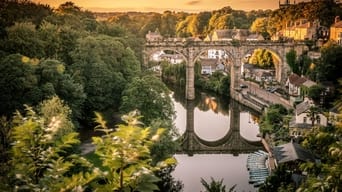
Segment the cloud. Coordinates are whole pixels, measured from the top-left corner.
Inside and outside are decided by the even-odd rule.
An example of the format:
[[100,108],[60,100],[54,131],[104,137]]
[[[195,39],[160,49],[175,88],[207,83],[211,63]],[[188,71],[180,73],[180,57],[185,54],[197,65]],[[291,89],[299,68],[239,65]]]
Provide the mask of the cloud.
[[199,4],[202,2],[199,0],[192,0],[194,1],[190,1],[186,2],[186,5],[194,5]]

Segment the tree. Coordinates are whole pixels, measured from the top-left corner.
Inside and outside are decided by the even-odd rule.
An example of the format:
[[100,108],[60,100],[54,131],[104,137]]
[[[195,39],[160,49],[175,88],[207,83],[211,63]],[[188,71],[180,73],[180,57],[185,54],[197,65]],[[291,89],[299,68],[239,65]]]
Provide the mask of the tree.
[[66,72],[65,68],[66,68],[65,64],[57,60],[49,59],[45,59],[40,62],[37,68],[36,73],[37,77],[39,80],[39,88],[41,91],[41,98],[46,99],[56,95],[65,101],[72,110],[72,120],[80,119],[82,116],[82,108],[86,97],[83,86],[79,83],[76,83],[74,79]]
[[269,69],[270,68],[274,68],[274,63],[273,56],[271,52],[265,49],[255,49],[253,53],[249,60],[249,62],[256,65],[261,68]]
[[307,117],[310,119],[312,127],[315,125],[315,121],[317,121],[317,123],[320,119],[320,116],[319,115],[321,111],[318,107],[314,106],[310,106],[310,107],[307,113]]
[[254,22],[252,24],[250,28],[251,32],[253,32],[257,33],[262,34],[262,36],[266,39],[267,39],[271,36],[270,35],[268,32],[268,18],[264,18],[266,17],[262,18],[256,18]]
[[121,98],[121,94],[128,80],[134,76],[140,69],[131,49],[126,49],[121,42],[113,37],[102,35],[98,36],[90,36],[79,39],[76,49],[72,52],[72,58],[74,62],[70,68],[77,82],[83,85],[87,97],[85,103],[85,109],[89,112],[86,116],[92,116],[94,111],[102,111],[111,108],[118,109]]
[[142,123],[138,120],[142,117],[135,110],[126,115],[122,116],[122,120],[128,125],[121,124],[114,130],[107,127],[106,123],[98,113],[95,115],[97,116],[96,121],[99,125],[95,129],[105,133],[104,137],[93,137],[93,142],[96,146],[95,153],[99,156],[103,163],[103,166],[109,170],[108,174],[103,175],[105,183],[96,185],[97,190],[112,191],[136,191],[147,192],[159,189],[155,183],[160,179],[153,174],[153,172],[163,167],[171,165],[175,163],[175,158],[169,158],[157,164],[157,166],[151,166],[152,159],[150,153],[150,147],[159,140],[164,130],[162,129],[158,129],[155,134],[152,135],[149,128],[141,128],[140,126]]
[[287,53],[286,54],[286,61],[290,68],[291,68],[292,72],[298,74],[300,73],[299,68],[296,61],[297,57],[296,51],[293,49],[292,49]]
[[319,104],[320,100],[322,96],[322,94],[325,90],[325,88],[321,85],[314,85],[308,89],[308,97],[312,99],[313,100],[315,104]]
[[[59,119],[58,115],[51,117],[51,121],[47,123],[46,119],[40,116],[28,106],[24,116],[18,112],[13,120],[14,124],[11,140],[13,141],[11,161],[12,169],[11,175],[12,175],[10,183],[18,190],[43,191],[59,191],[80,190],[97,177],[97,171],[92,169],[90,164],[84,158],[80,158],[77,154],[68,151],[79,143],[77,132],[65,132],[61,126],[62,124],[65,125],[65,120]],[[65,134],[55,137],[60,133]],[[82,170],[81,172],[75,170]]]
[[317,72],[318,80],[321,81],[329,81],[333,82],[337,84],[337,79],[341,78],[341,74],[338,72],[341,67],[342,51],[342,46],[332,45],[327,47],[322,48],[321,53],[321,58],[319,63],[317,66]]
[[29,22],[20,22],[22,23],[17,23],[11,27],[7,28],[7,38],[1,42],[1,49],[11,54],[20,54],[33,58],[41,58],[45,55],[43,42],[40,38],[35,25]]
[[0,94],[0,114],[3,115],[11,116],[16,109],[21,110],[24,103],[25,104],[37,104],[41,99],[41,94],[39,89],[37,89],[38,85],[38,79],[35,74],[35,70],[37,66],[36,61],[24,56],[17,54],[13,54],[5,57],[0,60],[0,77],[1,75],[0,84],[1,91]]
[[154,120],[159,119],[163,121],[171,122],[174,117],[174,111],[172,102],[169,96],[169,91],[165,84],[155,77],[152,76],[135,77],[126,87],[122,94],[122,102],[120,108],[121,113],[127,113],[127,111],[131,111],[136,109],[140,111],[142,116],[142,122],[148,125]]
[[[221,181],[215,181],[211,176],[211,180],[210,184],[202,178],[201,179],[201,183],[205,188],[206,192],[224,192],[226,191],[226,187],[227,186],[223,185],[223,179],[219,180]],[[229,192],[233,192],[236,186],[237,185],[233,185],[229,190]]]

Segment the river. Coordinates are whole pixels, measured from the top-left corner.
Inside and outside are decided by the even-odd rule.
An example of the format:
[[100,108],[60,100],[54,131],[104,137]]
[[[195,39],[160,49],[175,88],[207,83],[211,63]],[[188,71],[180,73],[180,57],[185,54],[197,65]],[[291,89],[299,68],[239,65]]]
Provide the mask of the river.
[[[181,90],[173,90],[172,98],[174,103],[176,114],[175,125],[180,134],[183,138],[182,149],[175,154],[178,164],[173,174],[174,178],[181,181],[184,185],[184,192],[196,192],[205,191],[200,181],[201,177],[210,183],[211,177],[217,181],[222,179],[227,191],[232,186],[236,184],[235,192],[249,191],[253,192],[258,190],[248,183],[248,172],[246,166],[248,153],[258,150],[252,145],[243,145],[250,141],[253,143],[259,143],[260,139],[257,135],[259,132],[257,120],[258,114],[242,106],[231,100],[227,101],[214,95],[210,95],[205,93],[196,93],[196,101],[188,101],[182,96],[186,95]],[[262,149],[260,145],[256,146]]]

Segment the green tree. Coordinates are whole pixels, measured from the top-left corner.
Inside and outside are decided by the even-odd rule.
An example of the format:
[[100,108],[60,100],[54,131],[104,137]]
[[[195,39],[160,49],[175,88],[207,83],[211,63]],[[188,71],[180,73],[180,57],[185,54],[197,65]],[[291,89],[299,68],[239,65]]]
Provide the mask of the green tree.
[[3,50],[11,54],[20,54],[33,58],[40,58],[44,57],[45,53],[44,46],[44,41],[41,40],[34,24],[27,22],[20,22],[22,23],[17,23],[11,27],[7,28],[7,38],[1,42],[2,51]]
[[308,97],[312,99],[313,100],[315,104],[319,104],[320,100],[322,96],[322,94],[325,90],[325,88],[321,85],[315,85],[311,87],[308,90]]
[[138,61],[137,63],[131,50],[125,48],[121,42],[112,37],[103,35],[91,36],[79,39],[78,43],[72,55],[74,62],[70,68],[75,78],[76,82],[80,83],[84,86],[84,90],[87,95],[85,103],[85,110],[89,112],[87,115],[91,117],[94,110],[101,111],[111,108],[117,109],[121,99],[121,93],[124,87],[127,82],[128,78],[132,78],[136,72]]
[[157,190],[159,189],[155,183],[160,180],[152,172],[164,167],[171,165],[175,163],[175,158],[169,158],[157,164],[157,166],[152,166],[152,160],[150,152],[150,147],[159,140],[164,130],[159,128],[152,136],[150,129],[140,127],[141,123],[139,120],[140,117],[136,110],[126,115],[122,116],[122,119],[127,125],[122,124],[117,127],[115,131],[107,127],[105,122],[99,114],[96,114],[97,118],[96,120],[99,125],[94,129],[104,132],[106,136],[100,137],[93,137],[93,142],[96,146],[95,152],[101,159],[104,167],[108,168],[109,172],[102,176],[104,176],[105,183],[96,185],[97,190],[112,191],[138,191],[145,192]]
[[[227,186],[223,185],[223,179],[222,179],[218,181],[215,181],[211,176],[211,182],[209,183],[202,178],[201,179],[201,183],[205,188],[206,191],[204,192],[226,192],[226,187]],[[233,192],[236,186],[237,185],[233,185],[229,190],[229,192]]]
[[37,78],[39,78],[39,88],[42,94],[41,98],[44,99],[57,95],[66,102],[72,111],[72,115],[73,121],[82,117],[82,108],[86,97],[83,86],[79,83],[76,83],[74,79],[66,72],[65,68],[66,68],[65,64],[57,60],[47,59],[41,61],[37,67],[36,74]]
[[299,72],[299,68],[296,61],[297,59],[297,55],[295,50],[293,49],[292,49],[287,53],[286,54],[286,61],[289,66],[291,69],[293,73],[299,74],[300,70]]
[[[67,152],[79,143],[77,132],[72,132],[66,133],[61,126],[61,121],[58,116],[52,117],[50,122],[48,122],[29,107],[27,107],[24,117],[18,112],[14,119],[14,125],[12,133],[12,141],[13,141],[11,161],[12,169],[11,178],[16,190],[43,191],[65,191],[82,189],[99,174],[95,171],[90,171],[91,165],[84,159],[79,157],[78,154]],[[58,137],[55,135],[63,132],[65,134]],[[83,170],[82,172],[76,171],[76,166],[78,170]]]
[[144,122],[147,126],[154,120],[158,119],[169,122],[173,120],[174,116],[174,111],[172,102],[169,96],[169,91],[165,84],[155,77],[152,76],[135,77],[126,87],[122,94],[122,102],[119,110],[123,113],[127,113],[127,111],[131,111],[137,109],[141,112],[143,124]]
[[38,85],[38,79],[35,74],[35,70],[37,66],[37,62],[27,57],[17,54],[13,54],[5,57],[0,60],[0,77],[1,75],[0,84],[1,91],[0,94],[0,114],[4,115],[11,116],[16,109],[20,110],[24,104],[37,104],[41,99],[41,94],[39,89],[37,89]]
[[341,78],[341,74],[339,73],[339,69],[341,68],[342,50],[341,46],[334,45],[330,45],[330,46],[322,48],[321,52],[321,56],[319,64],[317,66],[317,72],[318,80],[321,81],[329,81],[333,82],[337,84],[337,79]]

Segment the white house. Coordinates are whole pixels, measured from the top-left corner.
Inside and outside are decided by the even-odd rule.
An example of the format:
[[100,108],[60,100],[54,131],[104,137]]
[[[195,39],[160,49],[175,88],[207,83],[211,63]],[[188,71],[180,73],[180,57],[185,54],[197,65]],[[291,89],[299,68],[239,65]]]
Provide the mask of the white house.
[[294,73],[288,77],[288,78],[286,82],[286,86],[288,87],[288,92],[290,96],[296,97],[300,96],[300,87],[307,79],[298,75]]
[[153,32],[149,31],[146,35],[145,37],[147,41],[162,41],[163,39],[163,38],[158,29],[156,29],[155,32]]
[[200,59],[201,65],[201,74],[206,75],[204,74],[211,75],[213,72],[221,70],[222,72],[224,69],[224,64],[219,61],[221,60],[217,59],[206,59],[202,58]]
[[221,59],[226,58],[228,57],[225,51],[223,50],[212,49],[208,49],[208,59]]
[[163,54],[160,56],[161,60],[162,60],[170,62],[172,64],[179,64],[183,62],[184,60],[183,56],[180,54]]
[[312,120],[311,117],[311,111],[315,106],[312,101],[306,98],[305,99],[305,100],[301,103],[297,105],[295,111],[295,115],[291,122],[290,123],[290,135],[294,136],[294,137],[306,135],[313,127],[313,125],[316,126],[327,126],[328,122],[328,118],[322,113],[324,112],[317,111]]

